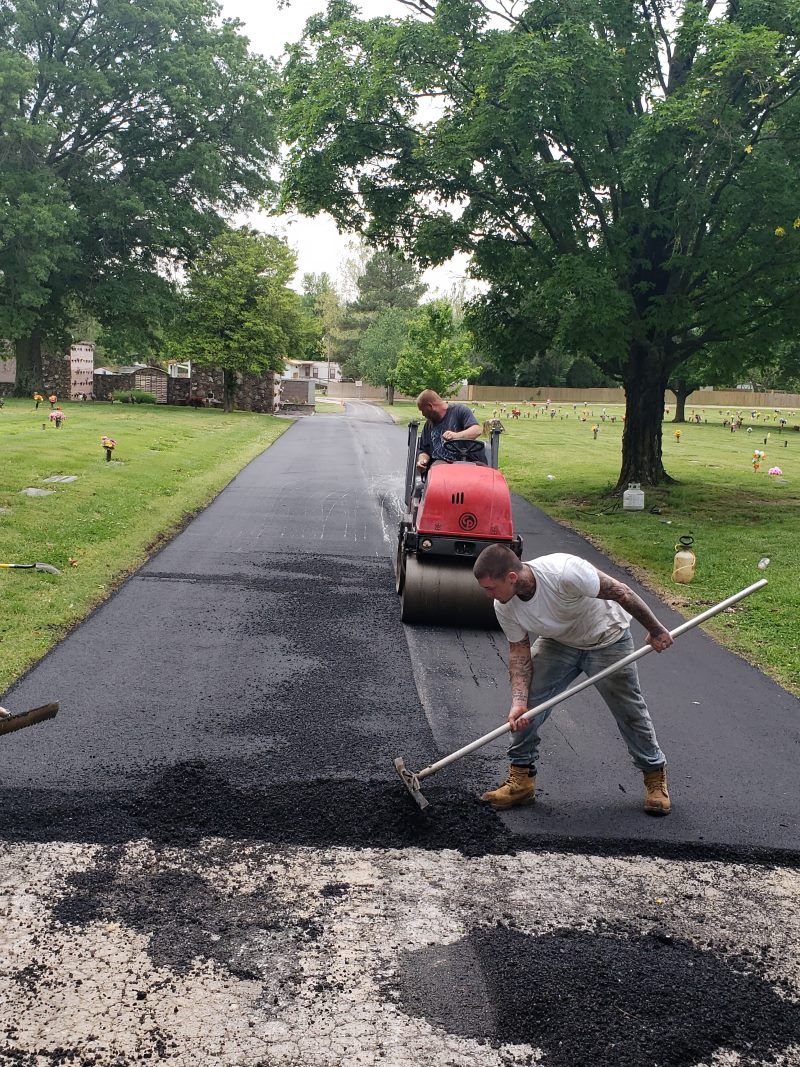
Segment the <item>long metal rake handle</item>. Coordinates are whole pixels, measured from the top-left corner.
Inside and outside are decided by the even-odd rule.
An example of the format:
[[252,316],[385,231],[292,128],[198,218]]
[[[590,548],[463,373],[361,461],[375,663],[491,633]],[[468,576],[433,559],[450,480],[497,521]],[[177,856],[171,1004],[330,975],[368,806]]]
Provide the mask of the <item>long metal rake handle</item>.
[[[559,694],[528,710],[521,718],[528,720],[540,713],[566,700],[599,681],[641,658],[654,650],[651,645],[646,644],[610,666]],[[484,746],[493,740],[510,731],[510,723],[506,723],[418,772],[415,776],[419,781],[434,774],[441,769]],[[766,578],[758,581],[680,625],[669,632],[673,639],[709,619],[768,584]]]

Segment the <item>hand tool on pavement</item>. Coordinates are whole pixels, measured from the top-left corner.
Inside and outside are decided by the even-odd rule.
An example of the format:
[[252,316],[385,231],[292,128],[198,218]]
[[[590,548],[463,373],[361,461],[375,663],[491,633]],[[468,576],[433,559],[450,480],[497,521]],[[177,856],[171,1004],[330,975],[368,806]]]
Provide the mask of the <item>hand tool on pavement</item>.
[[[394,760],[394,766],[402,782],[418,806],[423,810],[430,804],[420,790],[420,782],[460,759],[479,749],[495,739],[510,731],[510,723],[506,723],[418,772],[407,770],[402,756]],[[521,719],[529,720],[541,712],[551,708],[653,651],[652,645],[645,644],[616,663],[525,712]],[[709,619],[768,584],[766,579],[762,579],[669,631],[673,639]]]
[[5,563],[0,563],[0,568],[7,569],[35,569],[58,575],[62,573],[58,568],[45,563],[37,562],[35,563],[27,564]]
[[0,735],[10,733],[55,717],[59,709],[59,702],[53,702],[30,710],[25,712],[13,713],[4,708],[0,707]]

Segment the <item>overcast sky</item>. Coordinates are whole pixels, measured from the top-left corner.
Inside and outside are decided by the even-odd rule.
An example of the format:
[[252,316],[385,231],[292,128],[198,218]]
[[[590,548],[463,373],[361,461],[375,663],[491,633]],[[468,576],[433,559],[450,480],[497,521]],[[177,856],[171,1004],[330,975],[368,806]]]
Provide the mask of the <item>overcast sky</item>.
[[[220,0],[223,17],[239,19],[253,50],[277,59],[283,54],[285,43],[299,39],[306,21],[311,15],[326,8],[326,0],[292,0],[287,7],[279,8],[277,0]],[[312,220],[302,216],[286,217],[278,220],[259,215],[249,217],[248,222],[257,228],[286,237],[298,255],[298,272],[295,283],[297,288],[303,273],[327,271],[334,279],[342,262],[349,254],[349,237],[339,234],[333,221],[325,215]],[[461,256],[457,262],[426,272],[425,278],[433,292],[445,295],[456,281],[465,275],[466,259]],[[404,15],[409,12],[396,0],[362,0],[361,10],[368,17],[386,14]]]

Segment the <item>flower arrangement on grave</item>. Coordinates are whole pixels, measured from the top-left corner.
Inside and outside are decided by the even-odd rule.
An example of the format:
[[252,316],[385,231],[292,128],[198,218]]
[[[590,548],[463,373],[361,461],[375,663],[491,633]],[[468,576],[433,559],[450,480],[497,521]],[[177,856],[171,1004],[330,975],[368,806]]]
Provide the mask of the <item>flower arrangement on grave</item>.
[[101,444],[106,453],[106,462],[110,462],[111,460],[112,453],[116,446],[116,440],[105,435],[101,435]]
[[49,420],[54,423],[56,428],[60,430],[62,422],[66,419],[65,414],[61,408],[58,407],[49,413]]
[[781,468],[777,466],[772,466],[768,471],[768,475],[773,476],[782,476],[783,472]]
[[761,463],[765,457],[766,453],[762,450],[755,449],[753,453],[752,464],[753,470],[757,472],[760,468]]

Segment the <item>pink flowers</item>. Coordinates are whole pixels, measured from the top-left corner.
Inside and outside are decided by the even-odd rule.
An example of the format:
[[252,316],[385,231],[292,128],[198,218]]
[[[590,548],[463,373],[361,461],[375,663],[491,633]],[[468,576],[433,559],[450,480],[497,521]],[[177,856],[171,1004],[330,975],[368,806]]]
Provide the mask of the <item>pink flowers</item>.
[[768,474],[772,476],[782,476],[784,471],[779,467],[775,466],[768,469]]

